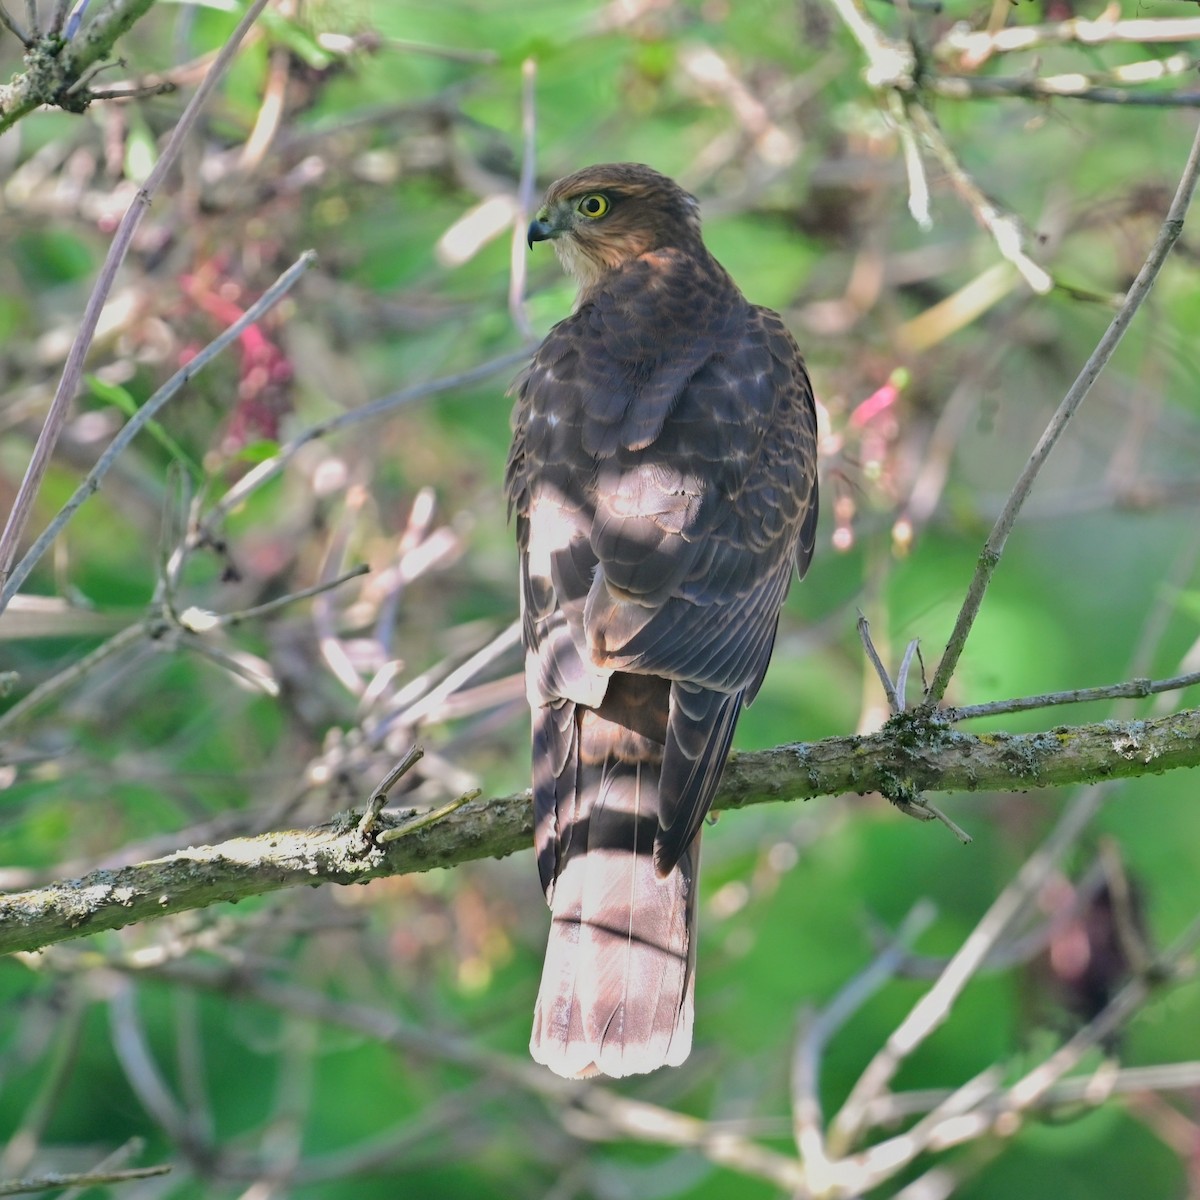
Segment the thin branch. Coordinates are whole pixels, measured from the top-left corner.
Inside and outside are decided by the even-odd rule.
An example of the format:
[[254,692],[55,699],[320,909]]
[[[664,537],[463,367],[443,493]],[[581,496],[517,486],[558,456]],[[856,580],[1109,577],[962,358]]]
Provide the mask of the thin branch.
[[466,683],[503,655],[521,643],[521,621],[513,622],[504,630],[447,675],[435,686],[423,692],[419,698],[388,714],[385,719],[388,726],[412,726],[419,722],[430,722],[437,719],[440,707]]
[[931,1146],[938,1144],[939,1134],[947,1128],[960,1128],[964,1121],[970,1120],[978,1106],[994,1093],[1003,1076],[999,1069],[992,1067],[982,1071],[952,1091],[941,1104],[907,1131],[878,1143],[839,1164],[854,1196],[872,1190],[895,1175]]
[[109,1172],[53,1173],[23,1180],[0,1181],[0,1196],[10,1196],[71,1187],[88,1187],[132,1181],[168,1174],[173,1168],[169,1163],[142,1168],[129,1168]]
[[[913,654],[918,646],[915,639],[908,644],[901,666],[901,681],[899,685],[893,683],[874,645],[866,616],[860,612],[857,623],[858,631],[868,657],[880,680],[888,701],[890,713],[894,719],[905,711],[904,689]],[[973,839],[944,812],[908,783],[904,782],[884,792],[888,799],[905,814],[919,820],[935,819],[947,827],[962,844],[970,844]]]
[[[1200,943],[1200,918],[1193,921],[1158,960],[1153,970],[1128,982],[1100,1013],[1051,1055],[1009,1087],[995,1090],[974,1106],[974,1110],[940,1129],[933,1125],[927,1148],[943,1150],[993,1131],[1002,1131],[1009,1136],[1016,1132],[1026,1111],[1043,1106],[1053,1087],[1087,1055],[1127,1023],[1164,984],[1175,979]],[[1078,1099],[1085,1103],[1097,1104],[1109,1099],[1118,1071],[1103,1066],[1087,1080]],[[871,1148],[885,1157],[890,1143]]]
[[371,795],[356,829],[356,833],[362,847],[366,848],[369,844],[376,823],[391,790],[395,785],[424,755],[424,749],[414,744],[388,772]]
[[1135,679],[1119,683],[995,701],[973,705],[958,706],[939,710],[940,718],[954,724],[964,720],[1062,705],[1122,698],[1142,698],[1165,692],[1184,689],[1200,683],[1200,672],[1192,672],[1160,680]]
[[458,810],[468,803],[479,798],[482,794],[482,789],[474,788],[430,812],[418,815],[402,825],[382,831],[378,836],[379,843],[385,846],[412,835],[437,823]]
[[867,17],[856,0],[830,0],[834,9],[855,38],[868,62],[865,78],[868,85],[874,88],[894,88],[907,93],[913,89],[916,60],[911,47],[906,44],[886,37],[877,25]]
[[821,1195],[836,1176],[836,1168],[828,1156],[823,1130],[820,1097],[820,1065],[827,1045],[836,1034],[895,974],[909,953],[911,945],[932,922],[937,911],[929,900],[922,900],[906,915],[890,944],[881,951],[866,969],[853,978],[818,1015],[803,1019],[794,1054],[792,1069],[792,1101],[795,1142],[808,1172],[810,1189]]
[[[10,570],[42,480],[48,468],[81,378],[84,364],[103,309],[136,230],[160,185],[171,170],[204,104],[234,58],[242,40],[268,1],[253,0],[181,115],[159,159],[131,203],[117,229],[104,264],[90,296],[48,412],[0,540],[0,615],[16,590],[8,586]],[[121,22],[112,15],[124,7],[131,11],[125,29],[147,8],[152,0],[141,0],[129,5],[114,4],[89,25],[82,41],[89,46],[97,39],[96,28],[107,20],[106,29]]]
[[15,21],[10,15],[2,3],[0,3],[0,23],[19,41],[27,48],[31,45],[31,37]]
[[862,1073],[830,1126],[829,1141],[834,1153],[843,1153],[853,1146],[865,1128],[867,1108],[883,1094],[903,1062],[948,1018],[953,1004],[999,940],[1025,908],[1061,857],[1096,815],[1108,789],[1098,785],[1083,792],[1064,814],[1040,848],[1026,860],[1014,880],[1002,891],[943,970],[938,980],[899,1024]]
[[956,623],[927,693],[926,702],[933,706],[942,699],[963,649],[1009,535],[1040,470],[1066,426],[1117,347],[1137,311],[1150,292],[1167,257],[1182,232],[1185,217],[1200,174],[1200,131],[1198,127],[1181,179],[1158,238],[1116,315],[1048,424],[987,539]]
[[[53,1021],[53,1032],[50,1036],[50,1052],[39,1064],[37,1081],[23,1096],[21,1118],[6,1132],[7,1142],[0,1154],[0,1177],[21,1175],[27,1172],[44,1145],[47,1131],[62,1102],[68,1084],[79,1069],[81,1049],[84,1043],[85,1016],[90,1006],[84,987],[70,986],[52,1017],[49,1011],[44,1016]],[[122,1162],[105,1161],[97,1165],[101,1168],[121,1166]]]
[[1200,39],[1200,17],[1116,20],[1103,17],[1095,20],[1076,18],[1045,25],[1011,26],[990,30],[950,29],[933,50],[936,56],[959,54],[974,64],[982,64],[991,54],[1031,50],[1047,44],[1070,43],[1091,46],[1113,43],[1130,43],[1149,44]]
[[906,106],[906,115],[933,153],[955,189],[993,239],[1002,257],[1011,263],[1034,292],[1043,296],[1053,288],[1053,280],[1047,271],[1028,256],[1023,247],[1023,235],[1019,221],[1011,214],[1002,212],[986,195],[962,165],[929,112],[920,103],[912,102]]
[[900,137],[908,185],[908,205],[910,213],[923,233],[932,231],[933,223],[931,211],[929,183],[912,124],[905,116],[903,98],[897,93],[893,93],[893,118]]
[[194,536],[199,540],[212,539],[224,519],[253,492],[280,473],[295,455],[309,443],[357,424],[384,416],[410,403],[474,384],[524,362],[534,347],[528,346],[497,357],[467,370],[390,393],[364,406],[342,413],[309,427],[282,445],[276,454],[256,465],[232,487],[209,511]]
[[[1107,1082],[1104,1098],[1141,1092],[1190,1091],[1200,1087],[1200,1060],[1120,1069]],[[951,1090],[934,1088],[899,1092],[880,1098],[868,1106],[867,1119],[870,1126],[893,1125],[936,1108],[951,1094]],[[1091,1075],[1062,1079],[1043,1091],[1028,1106],[1031,1111],[1052,1111],[1057,1108],[1072,1108],[1083,1102],[1095,1102],[1096,1086]]]
[[1196,918],[1157,960],[1152,968],[1127,983],[1102,1011],[1044,1062],[1031,1070],[1007,1090],[1001,1107],[1006,1110],[1023,1111],[1042,1098],[1051,1086],[1077,1065],[1094,1048],[1101,1045],[1126,1023],[1130,1017],[1142,1007],[1151,994],[1182,969],[1186,959],[1200,946],[1200,918]]
[[179,646],[212,663],[235,678],[241,680],[270,697],[278,697],[282,691],[271,664],[264,659],[241,649],[226,649],[203,637],[182,631],[178,641]]
[[262,95],[254,125],[241,150],[237,166],[239,171],[251,173],[260,167],[280,128],[287,109],[287,91],[292,65],[292,52],[283,41],[271,47],[268,53],[268,67]]
[[233,969],[215,970],[174,962],[153,975],[171,982],[251,998],[279,1010],[352,1030],[410,1056],[461,1064],[544,1098],[557,1118],[586,1116],[612,1136],[623,1136],[642,1142],[692,1149],[715,1162],[767,1180],[790,1193],[802,1193],[806,1185],[803,1163],[749,1139],[727,1127],[618,1094],[601,1085],[561,1079],[530,1061],[492,1051],[427,1025],[416,1028],[392,1012],[339,1001],[322,994],[269,979],[264,973]]
[[0,614],[4,610],[37,563],[75,513],[97,489],[117,458],[168,402],[210,362],[285,296],[315,260],[315,253],[307,250],[245,313],[169,379],[124,425],[66,504],[29,549],[11,573],[0,593]]
[[110,657],[143,640],[147,635],[146,625],[141,620],[124,628],[83,657],[35,688],[0,716],[0,734],[5,734],[47,702],[62,694]]
[[895,715],[903,710],[903,701],[875,647],[870,632],[869,621],[860,610],[856,623],[857,631],[862,642],[869,661],[874,669],[884,691],[891,715]]
[[834,8],[855,37],[868,61],[866,80],[869,85],[886,92],[893,119],[899,132],[910,185],[910,210],[922,228],[930,227],[927,190],[915,145],[914,131],[924,140],[960,196],[994,240],[1002,256],[1013,265],[1035,293],[1046,294],[1054,286],[1051,276],[1025,253],[1021,228],[1015,217],[1002,211],[986,196],[960,162],[934,120],[918,98],[920,89],[936,91],[937,75],[921,78],[918,85],[916,57],[911,47],[886,37],[875,23],[870,20],[854,0],[831,0]]
[[360,564],[336,577],[249,608],[225,613],[212,613],[207,610],[187,609],[180,614],[179,620],[186,630],[197,633],[220,627],[235,627],[246,622],[257,619],[302,600],[324,594],[351,580],[370,573],[370,567],[366,564]]
[[[532,844],[532,817],[528,793],[471,801],[435,824],[364,854],[355,819],[189,848],[166,857],[0,898],[0,953],[29,950],[96,931],[284,888],[326,882],[347,884],[511,854]],[[1088,780],[1129,777],[1200,765],[1200,708],[1124,725],[1112,721],[1017,737],[994,733],[977,738],[908,714],[868,737],[842,737],[731,757],[714,808],[731,809],[758,803],[849,793],[955,790],[1022,791]],[[403,828],[412,818],[382,815],[382,828]]]
[[[1200,108],[1200,90],[1182,91],[1133,91],[1126,88],[1092,85],[1084,75],[1069,75],[1044,78],[1030,77],[983,77],[948,75],[933,75],[923,82],[927,90],[943,98],[961,100],[1003,98],[1021,98],[1044,101],[1048,99],[1063,98],[1090,103],[1149,107]],[[1194,67],[1194,60],[1186,58],[1189,68]],[[1184,70],[1171,70],[1169,74],[1183,74]]]
[[176,1144],[186,1147],[194,1144],[189,1113],[177,1100],[154,1059],[137,1008],[134,988],[128,977],[118,976],[113,979],[108,1002],[109,1027],[112,1046],[130,1087],[148,1114]]
[[920,659],[919,640],[914,638],[908,642],[897,673],[896,690],[901,709],[905,706],[905,699],[907,692],[908,678],[914,656],[916,656],[923,670],[923,664]]

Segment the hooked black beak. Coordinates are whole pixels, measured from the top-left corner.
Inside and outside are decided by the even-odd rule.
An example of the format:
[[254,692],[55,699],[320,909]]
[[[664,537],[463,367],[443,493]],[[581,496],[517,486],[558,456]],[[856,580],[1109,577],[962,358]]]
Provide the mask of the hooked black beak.
[[542,219],[535,218],[529,225],[527,233],[528,248],[532,249],[534,243],[550,239],[554,232],[552,226]]

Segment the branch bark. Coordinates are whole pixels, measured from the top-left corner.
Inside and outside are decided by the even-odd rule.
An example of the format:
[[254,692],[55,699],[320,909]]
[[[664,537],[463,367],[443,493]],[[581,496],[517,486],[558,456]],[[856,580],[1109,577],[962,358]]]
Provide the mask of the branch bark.
[[25,55],[26,70],[0,89],[0,134],[26,114],[43,105],[55,105],[79,112],[88,105],[87,93],[73,91],[89,68],[108,57],[116,41],[125,33],[152,7],[154,0],[114,0],[73,39],[65,41],[56,35],[43,36],[34,41]]
[[[0,897],[0,954],[24,951],[136,922],[301,885],[363,883],[375,878],[452,866],[475,859],[506,856],[531,845],[533,824],[528,793],[472,801],[442,820],[380,847],[362,847],[353,816],[305,830],[278,831],[180,851],[170,856]],[[1153,719],[1065,726],[1034,734],[965,734],[919,712],[901,713],[876,735],[839,737],[731,756],[714,809],[734,809],[757,803],[876,791],[897,802],[911,802],[924,791],[1014,791],[1144,775],[1200,765],[1200,708]],[[409,818],[384,815],[380,828],[402,828]]]

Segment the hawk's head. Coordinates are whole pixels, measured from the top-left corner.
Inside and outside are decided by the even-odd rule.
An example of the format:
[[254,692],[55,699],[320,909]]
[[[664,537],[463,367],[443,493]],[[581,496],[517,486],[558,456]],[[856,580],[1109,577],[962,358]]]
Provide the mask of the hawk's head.
[[550,185],[543,205],[527,230],[529,243],[552,239],[561,262],[585,289],[595,283],[604,273],[647,252],[667,248],[694,249],[700,247],[700,222],[698,201],[669,178],[643,164],[621,163],[590,166]]

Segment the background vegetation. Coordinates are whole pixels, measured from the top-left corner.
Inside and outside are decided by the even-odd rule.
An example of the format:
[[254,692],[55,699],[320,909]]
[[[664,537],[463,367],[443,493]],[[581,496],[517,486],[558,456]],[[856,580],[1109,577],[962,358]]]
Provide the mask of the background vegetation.
[[[739,729],[740,751],[878,729],[889,709],[855,627],[859,609],[891,670],[915,638],[931,668],[948,637],[983,543],[1025,460],[1156,239],[1197,126],[1200,12],[1174,0],[1100,6],[1051,0],[851,5],[850,0],[608,0],[268,4],[169,161],[183,109],[246,10],[236,2],[67,5],[9,4],[0,46],[0,147],[0,513],[9,513],[115,234],[146,180],[156,188],[109,294],[17,557],[51,521],[135,410],[253,304],[307,248],[318,254],[297,285],[188,382],[131,443],[0,616],[0,886],[14,892],[246,834],[312,826],[362,804],[415,741],[426,755],[392,792],[400,807],[435,808],[477,785],[495,797],[527,786],[527,725],[515,638],[515,556],[501,498],[510,404],[504,390],[532,342],[570,309],[573,289],[543,247],[527,258],[520,234],[535,192],[585,162],[639,159],[677,177],[702,199],[708,243],[753,300],[780,308],[804,349],[823,405],[823,524],[814,569],[789,599],[771,673]],[[121,1197],[905,1197],[1200,1197],[1200,994],[1187,977],[1200,903],[1200,808],[1190,770],[1107,785],[936,797],[974,843],[906,817],[875,794],[731,812],[706,832],[695,1051],[685,1068],[615,1086],[565,1087],[524,1054],[547,920],[530,854],[340,888],[295,889],[169,916],[0,961],[0,1174],[52,1195],[48,1174],[171,1164],[170,1174],[96,1186]],[[1200,669],[1199,242],[1189,226],[1132,329],[1043,471],[996,573],[945,700],[960,705]],[[968,728],[1012,733],[1113,719],[1115,755],[1139,755],[1137,719],[1187,708],[1195,690],[992,716]],[[47,63],[106,61],[87,39],[120,17],[133,24],[87,89],[120,95],[84,106],[71,77],[30,92]]]

